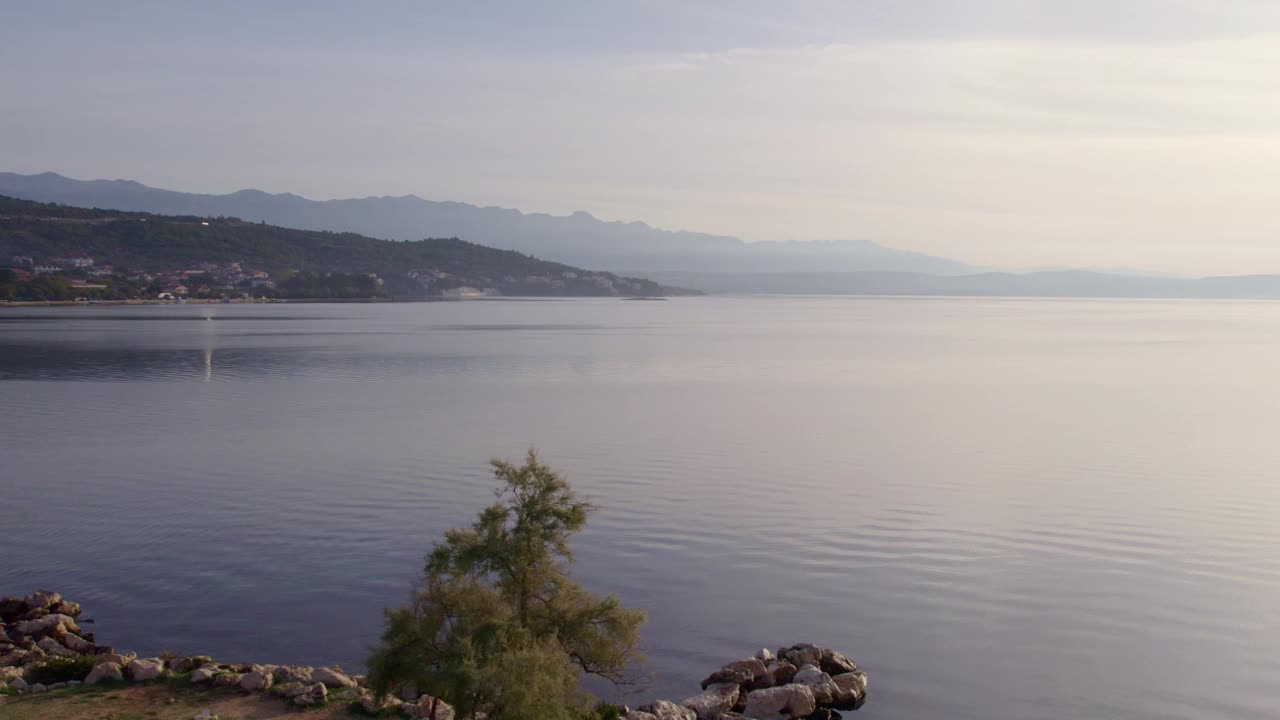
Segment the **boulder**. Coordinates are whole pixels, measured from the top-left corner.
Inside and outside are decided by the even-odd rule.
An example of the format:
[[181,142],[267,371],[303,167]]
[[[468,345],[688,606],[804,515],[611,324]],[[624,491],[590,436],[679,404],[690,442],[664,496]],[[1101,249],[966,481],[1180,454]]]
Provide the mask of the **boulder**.
[[29,686],[22,676],[18,676],[12,679],[11,684],[14,690],[20,693],[25,692]]
[[229,672],[221,672],[213,677],[213,684],[217,687],[234,687],[238,686],[243,676],[243,673]]
[[722,714],[732,710],[738,700],[741,690],[739,685],[735,683],[722,683],[708,686],[703,694],[686,699],[681,702],[682,706],[693,711],[696,716],[697,720],[719,720]]
[[84,680],[85,685],[91,685],[106,681],[118,682],[123,680],[122,668],[118,663],[111,662],[96,664]]
[[805,685],[789,684],[781,686],[751,691],[748,695],[746,705],[742,714],[755,720],[788,720],[805,717],[816,710],[816,704],[812,691]]
[[76,656],[78,653],[66,647],[51,637],[44,637],[36,645],[50,655],[57,656]]
[[23,601],[24,606],[29,610],[33,610],[44,609],[62,602],[62,596],[56,592],[42,591],[38,591],[26,597]]
[[149,658],[147,659],[135,659],[129,662],[125,667],[125,671],[130,680],[137,681],[145,681],[155,679],[161,676],[165,670],[164,661],[158,658]]
[[762,648],[755,653],[754,657],[766,663],[776,659],[775,654],[766,648]]
[[73,618],[79,617],[82,611],[81,606],[77,603],[63,599],[58,602],[53,604],[52,609],[53,612],[69,616]]
[[831,677],[836,689],[833,703],[835,707],[843,709],[854,709],[860,706],[865,700],[867,688],[867,674],[861,670],[853,672],[840,674]]
[[697,716],[693,710],[665,700],[660,700],[639,706],[639,711],[652,714],[658,720],[697,720]]
[[833,676],[841,674],[855,672],[859,669],[856,663],[837,651],[823,648],[822,651],[819,664],[819,668],[823,671]]
[[97,654],[94,660],[95,664],[110,662],[125,666],[135,659],[136,655],[125,655],[113,652]]
[[366,691],[361,697],[360,703],[365,712],[370,715],[375,715],[384,710],[390,710],[393,714],[399,712],[401,708],[405,703],[400,699],[390,694],[384,696],[380,701],[375,698],[372,693]]
[[746,690],[750,690],[760,687],[766,687],[772,683],[765,665],[762,661],[756,658],[751,658],[730,663],[710,675],[701,682],[701,687],[705,689],[713,684],[734,683]]
[[807,643],[800,643],[787,648],[778,649],[778,657],[787,661],[799,668],[806,664],[820,666],[823,652],[823,648]]
[[456,714],[454,708],[443,700],[427,695],[421,695],[415,703],[405,703],[400,707],[408,717],[426,719],[431,718],[434,711],[436,720],[455,720]]
[[34,694],[39,694],[48,692],[48,687],[41,683],[35,683],[28,686],[27,692]]
[[220,671],[219,667],[209,664],[200,666],[192,672],[191,679],[193,683],[211,682]]
[[797,671],[797,667],[786,660],[776,659],[766,664],[766,668],[772,680],[772,685],[783,685],[791,683]]
[[835,695],[838,691],[830,675],[822,671],[815,665],[807,664],[799,668],[792,683],[807,686],[813,694],[816,703],[820,706],[827,706],[833,704]]
[[47,653],[42,649],[33,643],[31,647],[27,648],[24,655],[21,660],[22,666],[28,666],[40,663],[47,657]]
[[91,642],[73,633],[67,633],[62,639],[63,644],[69,649],[79,654],[91,654],[96,650],[96,646]]
[[303,693],[307,690],[307,686],[299,682],[286,682],[274,684],[271,688],[271,693],[287,699],[291,699]]
[[270,670],[256,665],[250,672],[244,674],[238,684],[240,688],[252,692],[259,692],[270,689],[273,680],[273,676]]
[[0,643],[9,644],[13,642],[11,638],[7,633],[3,624],[0,622]]
[[0,657],[0,667],[12,667],[21,666],[29,651],[18,648],[14,648],[4,655]]
[[73,617],[56,613],[37,618],[20,622],[16,625],[16,631],[24,635],[48,635],[59,637],[68,632],[78,633],[80,630]]
[[638,710],[632,710],[624,716],[623,720],[658,720],[656,716],[651,713]]
[[324,667],[315,669],[311,674],[311,679],[315,682],[324,684],[327,688],[340,688],[355,687],[355,682],[347,675],[337,668]]
[[327,701],[327,687],[321,682],[316,682],[310,686],[302,693],[293,698],[293,704],[306,707],[312,707],[322,705]]
[[0,598],[0,622],[12,622],[27,609],[22,598],[6,597]]
[[275,669],[274,675],[277,682],[294,683],[301,683],[305,685],[309,685],[313,683],[313,668],[304,666],[280,666]]
[[194,662],[192,658],[181,656],[170,657],[166,662],[167,669],[176,674],[182,674],[190,672],[199,665]]

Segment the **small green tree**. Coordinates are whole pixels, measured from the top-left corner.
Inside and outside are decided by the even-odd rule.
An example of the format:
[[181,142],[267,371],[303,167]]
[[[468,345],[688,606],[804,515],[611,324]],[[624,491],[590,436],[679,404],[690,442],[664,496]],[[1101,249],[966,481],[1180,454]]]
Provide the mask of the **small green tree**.
[[584,672],[621,684],[629,681],[641,658],[638,648],[639,629],[645,618],[642,611],[623,608],[615,596],[596,596],[572,581],[566,566],[573,561],[568,539],[583,528],[594,506],[576,496],[567,482],[530,451],[523,466],[494,459],[493,473],[499,484],[496,502],[481,512],[471,527],[450,530],[427,556],[424,579],[408,606],[388,611],[386,630],[369,663],[371,684],[379,695],[406,683],[449,702],[464,719],[484,710],[492,720],[539,718],[554,720],[580,718],[589,704],[578,683]]

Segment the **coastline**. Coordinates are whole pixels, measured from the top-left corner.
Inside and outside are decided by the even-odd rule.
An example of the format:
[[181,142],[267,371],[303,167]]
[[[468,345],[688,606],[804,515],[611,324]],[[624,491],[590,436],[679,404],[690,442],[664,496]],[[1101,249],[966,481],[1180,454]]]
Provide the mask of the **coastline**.
[[[158,657],[143,657],[98,643],[94,633],[82,629],[94,621],[81,617],[82,607],[55,592],[38,591],[25,597],[0,597],[0,709],[0,716],[26,719],[52,717],[86,720],[99,717],[133,716],[162,717],[154,708],[166,709],[165,718],[218,719],[220,710],[230,717],[263,718],[314,711],[313,717],[341,717],[346,714],[440,720],[455,720],[454,709],[445,702],[405,685],[377,698],[366,675],[348,673],[338,666],[321,667],[219,662],[208,656],[179,656],[170,652]],[[702,692],[679,701],[655,700],[634,708],[601,704],[592,717],[637,720],[839,720],[842,711],[856,710],[866,701],[867,673],[842,653],[805,642],[773,651],[763,648],[750,657],[726,664],[700,682]]]

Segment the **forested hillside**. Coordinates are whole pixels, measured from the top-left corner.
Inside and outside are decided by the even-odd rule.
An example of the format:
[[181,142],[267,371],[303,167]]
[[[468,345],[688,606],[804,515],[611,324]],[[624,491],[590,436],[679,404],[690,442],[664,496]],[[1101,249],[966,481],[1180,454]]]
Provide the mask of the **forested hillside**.
[[96,267],[109,266],[114,273],[154,275],[233,264],[283,282],[297,274],[375,274],[381,282],[382,294],[397,296],[431,296],[465,288],[505,295],[573,295],[592,296],[664,294],[664,289],[654,282],[544,261],[513,251],[499,250],[451,238],[432,238],[406,242],[381,240],[350,233],[297,230],[236,219],[169,216],[38,203],[0,196],[0,263],[47,268],[57,258],[91,258]]

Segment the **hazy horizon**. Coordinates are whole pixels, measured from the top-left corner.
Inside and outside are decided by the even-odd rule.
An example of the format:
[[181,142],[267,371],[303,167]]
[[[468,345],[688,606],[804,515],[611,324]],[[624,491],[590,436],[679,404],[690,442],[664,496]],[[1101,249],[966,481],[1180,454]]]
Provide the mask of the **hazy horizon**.
[[598,218],[763,240],[858,240],[999,268],[1126,267],[1200,275],[1280,272],[1280,220],[1270,210],[1270,188],[1280,182],[1280,106],[1272,90],[1280,7],[1261,2],[1050,2],[922,1],[882,5],[821,2],[785,9],[766,3],[547,4],[475,3],[462,8],[390,3],[351,14],[335,3],[182,7],[154,2],[107,8],[88,3],[4,4],[9,21],[0,31],[0,58],[17,71],[0,77],[0,92],[17,100],[0,120],[0,144],[7,171],[135,180],[156,187],[214,194],[252,188],[322,199],[406,194],[559,215],[585,210]]

